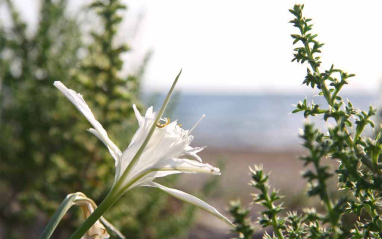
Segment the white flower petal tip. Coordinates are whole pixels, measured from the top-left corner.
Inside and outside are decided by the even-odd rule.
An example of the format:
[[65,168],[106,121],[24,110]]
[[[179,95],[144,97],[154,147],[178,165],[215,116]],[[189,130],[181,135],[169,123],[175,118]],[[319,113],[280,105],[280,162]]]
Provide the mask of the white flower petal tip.
[[150,106],[147,110],[145,116],[146,117],[152,117],[154,114],[153,110],[153,106]]
[[153,182],[144,186],[149,186],[156,187],[165,192],[181,200],[196,206],[201,209],[215,216],[226,223],[231,227],[235,227],[235,225],[227,218],[223,215],[216,209],[210,205],[198,198],[192,195],[191,195],[179,190],[166,187],[160,184]]
[[214,167],[208,164],[206,164],[210,169],[210,173],[214,175],[221,175],[220,169],[216,167]]
[[143,118],[136,106],[137,105],[133,104],[133,109],[138,122],[140,128],[142,126]]

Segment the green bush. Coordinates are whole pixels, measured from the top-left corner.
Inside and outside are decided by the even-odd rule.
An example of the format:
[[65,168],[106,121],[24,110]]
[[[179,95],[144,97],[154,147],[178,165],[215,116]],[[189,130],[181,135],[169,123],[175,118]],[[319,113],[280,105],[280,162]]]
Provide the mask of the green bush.
[[[12,23],[10,27],[1,26],[0,33],[1,60],[0,64],[1,90],[1,138],[0,217],[4,238],[35,238],[40,234],[50,218],[67,194],[79,191],[83,192],[98,203],[104,198],[112,185],[114,172],[114,160],[101,143],[86,131],[90,125],[62,95],[53,85],[53,81],[61,81],[80,92],[87,92],[84,96],[97,117],[108,131],[111,138],[127,146],[137,127],[132,105],[134,103],[141,107],[139,88],[147,59],[143,61],[140,68],[133,74],[125,76],[120,75],[123,63],[119,55],[129,50],[128,46],[115,44],[116,33],[122,18],[120,12],[127,8],[118,0],[95,1],[87,8],[96,12],[101,25],[97,26],[97,30],[88,34],[83,32],[78,19],[67,14],[67,0],[54,1],[42,0],[36,32],[30,34],[25,23],[11,0],[7,0],[5,4],[11,16]],[[193,220],[194,208],[183,204],[174,212],[166,195],[158,190],[135,189],[133,193],[127,195],[104,215],[128,238],[169,238],[185,232]],[[79,214],[79,210],[71,209],[54,234],[53,238],[67,238],[83,219]],[[177,181],[174,177],[165,184],[170,185]],[[85,44],[83,40],[90,37],[90,43]]]
[[[315,208],[305,209],[301,212],[289,212],[285,215],[281,214],[284,210],[277,191],[270,192],[268,177],[260,166],[251,171],[252,179],[251,183],[259,192],[254,195],[254,202],[263,206],[265,210],[260,212],[261,218],[257,223],[264,228],[271,227],[273,231],[273,237],[266,233],[263,238],[382,238],[382,133],[380,128],[376,128],[371,118],[377,113],[371,105],[368,111],[362,111],[353,107],[350,101],[345,102],[339,94],[342,88],[348,83],[348,79],[353,76],[333,67],[324,71],[320,69],[321,64],[319,54],[323,45],[316,40],[317,35],[312,33],[311,20],[302,16],[303,5],[296,5],[289,11],[296,17],[290,22],[299,30],[299,34],[292,34],[293,44],[300,44],[294,51],[294,57],[292,61],[307,63],[307,74],[303,83],[312,88],[320,91],[319,95],[325,99],[326,105],[319,105],[306,100],[298,103],[293,113],[302,112],[305,118],[320,116],[326,121],[330,119],[335,122],[335,126],[327,126],[326,131],[322,132],[312,124],[305,124],[302,136],[303,144],[307,151],[307,155],[300,157],[307,169],[302,177],[308,180],[308,197],[318,196],[323,207],[323,212],[319,214]],[[253,225],[248,216],[248,210],[243,208],[238,202],[232,202],[230,212],[235,217],[236,231],[240,238],[251,238],[253,233]],[[338,180],[337,188],[340,196],[332,196],[328,189],[328,179],[336,176]],[[366,126],[375,129],[377,134],[372,138],[367,137],[362,134]],[[330,168],[325,160],[337,160],[340,164],[334,171]]]

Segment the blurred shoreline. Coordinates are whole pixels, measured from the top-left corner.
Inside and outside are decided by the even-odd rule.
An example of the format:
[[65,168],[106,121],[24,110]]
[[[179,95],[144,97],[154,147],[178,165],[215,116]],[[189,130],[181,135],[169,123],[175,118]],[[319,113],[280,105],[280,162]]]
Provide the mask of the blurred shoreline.
[[[325,122],[320,115],[317,117],[306,120],[301,113],[292,114],[296,104],[305,98],[303,94],[287,95],[246,95],[206,94],[183,94],[179,93],[173,96],[169,109],[165,113],[165,117],[169,117],[173,120],[177,120],[186,129],[191,129],[201,116],[205,114],[205,118],[192,133],[196,137],[192,145],[197,146],[207,146],[216,149],[222,148],[237,151],[249,152],[261,150],[264,151],[280,151],[299,150],[301,143],[299,136],[299,129],[303,127],[304,123],[309,122],[316,124],[320,128],[324,128],[333,123],[332,121]],[[343,96],[344,101],[349,98],[354,106],[363,110],[367,110],[371,104],[380,107],[381,103],[378,95],[363,95],[351,94]],[[327,108],[327,105],[322,97],[310,94],[305,96],[308,102],[314,101],[315,104],[322,105],[323,108]],[[155,97],[144,97],[146,105],[153,105],[157,106],[157,102],[162,102],[163,95],[158,95]],[[369,127],[365,133],[372,133]]]

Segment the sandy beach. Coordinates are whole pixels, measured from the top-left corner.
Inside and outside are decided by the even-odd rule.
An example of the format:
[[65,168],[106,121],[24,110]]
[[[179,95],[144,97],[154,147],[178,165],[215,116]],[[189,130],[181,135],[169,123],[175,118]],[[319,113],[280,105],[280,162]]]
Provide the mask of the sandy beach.
[[[253,188],[247,184],[251,181],[249,171],[249,167],[254,167],[254,165],[263,165],[264,171],[271,173],[270,178],[270,184],[274,187],[281,190],[281,194],[292,195],[301,190],[301,187],[304,187],[305,182],[301,177],[301,170],[303,170],[303,162],[298,159],[304,152],[302,151],[272,150],[256,150],[250,151],[218,149],[213,149],[207,148],[199,153],[204,162],[216,166],[220,163],[224,165],[222,169],[222,174],[219,180],[219,186],[216,193],[223,199],[232,199],[232,197],[239,197],[245,200],[243,201],[248,203],[251,197],[246,194]],[[210,176],[204,175],[197,177],[183,174],[179,183],[180,187],[190,190],[194,190],[202,185]],[[285,193],[283,189],[287,189]]]

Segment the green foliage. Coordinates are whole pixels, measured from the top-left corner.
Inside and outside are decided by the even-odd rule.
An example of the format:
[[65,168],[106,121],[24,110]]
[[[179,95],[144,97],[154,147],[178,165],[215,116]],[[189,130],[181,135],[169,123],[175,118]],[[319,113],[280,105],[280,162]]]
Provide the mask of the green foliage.
[[71,109],[65,105],[58,107],[58,93],[52,89],[53,80],[67,81],[70,77],[68,69],[72,69],[78,61],[76,54],[81,45],[80,33],[75,19],[68,17],[65,13],[66,1],[42,1],[40,19],[35,33],[31,34],[27,31],[27,26],[22,20],[11,0],[5,3],[11,15],[12,25],[8,28],[2,27],[1,60],[6,64],[1,64],[0,68],[2,85],[1,94],[1,144],[0,148],[1,158],[0,180],[1,190],[1,220],[4,224],[4,230],[5,238],[25,238],[27,233],[32,231],[44,217],[43,211],[51,214],[66,195],[80,187],[67,177],[75,172],[75,163],[64,160],[63,156],[59,154],[60,150],[68,153],[65,158],[80,162],[77,157],[81,157],[81,152],[85,152],[84,146],[77,144],[70,140],[71,135],[68,130],[75,116],[71,116]]
[[275,205],[274,203],[281,198],[276,191],[269,193],[269,186],[267,182],[268,180],[268,175],[264,175],[262,168],[256,167],[253,171],[251,168],[252,180],[251,185],[261,191],[259,194],[254,194],[254,202],[261,205],[267,209],[261,212],[262,217],[260,219],[259,223],[264,227],[272,226],[277,237],[282,237],[282,230],[285,229],[285,220],[278,217],[279,212],[283,209],[281,205]]
[[[282,210],[281,205],[277,206],[273,203],[280,198],[276,192],[268,193],[268,176],[264,176],[263,170],[258,168],[252,171],[252,185],[260,191],[253,199],[267,209],[260,213],[263,215],[259,222],[263,227],[272,226],[275,238],[382,238],[382,155],[382,133],[380,128],[375,128],[372,118],[377,112],[372,106],[366,111],[362,111],[353,107],[350,101],[345,102],[339,94],[342,88],[348,83],[348,79],[355,75],[346,73],[331,66],[329,70],[320,70],[321,63],[318,55],[321,51],[323,44],[316,40],[317,35],[311,33],[312,29],[311,20],[302,16],[303,5],[296,5],[289,11],[296,17],[290,22],[299,30],[299,34],[292,34],[293,44],[300,44],[295,50],[293,61],[301,63],[308,62],[307,74],[303,83],[312,88],[320,91],[319,95],[326,100],[327,106],[315,104],[314,102],[308,103],[306,99],[298,103],[293,113],[303,112],[305,118],[320,116],[326,121],[336,122],[334,126],[328,127],[326,132],[322,132],[312,124],[306,124],[301,137],[308,152],[306,156],[300,157],[307,169],[303,176],[308,182],[309,187],[308,192],[309,197],[318,196],[324,207],[324,211],[321,215],[314,209],[304,209],[301,215],[294,212],[288,212],[286,217],[278,216]],[[331,195],[328,189],[328,180],[335,175],[338,177],[338,189],[341,193],[339,198]],[[328,165],[327,159],[338,160],[340,165],[333,172]],[[376,130],[376,134],[371,138],[363,135],[365,127],[370,127]],[[247,225],[243,219],[237,222],[239,227]],[[355,215],[357,219],[350,223],[345,220]],[[273,238],[266,233],[263,238]],[[233,205],[230,212],[235,212]]]
[[251,238],[254,231],[252,224],[251,226],[251,222],[248,218],[250,211],[251,210],[244,208],[242,208],[240,200],[235,200],[237,201],[231,201],[230,203],[230,207],[229,211],[231,215],[232,215],[234,219],[233,222],[236,226],[233,232],[235,232],[239,234],[238,238],[249,239]]
[[[61,81],[69,87],[85,93],[84,97],[113,140],[122,148],[126,148],[137,127],[132,107],[133,102],[143,109],[138,93],[147,58],[135,73],[127,76],[121,76],[122,65],[121,54],[128,51],[129,47],[125,45],[116,45],[116,33],[122,19],[120,11],[126,8],[119,0],[96,1],[88,7],[97,13],[100,25],[90,35],[90,44],[84,44],[82,40],[89,36],[80,29],[79,21],[66,13],[67,0],[52,1],[42,0],[36,32],[30,33],[11,0],[7,0],[6,5],[11,17],[12,23],[10,27],[1,26],[0,30],[1,116],[1,136],[0,219],[3,226],[5,238],[18,238],[37,237],[66,195],[78,191],[84,192],[99,204],[111,188],[114,177],[114,161],[102,143],[86,131],[89,124],[52,84],[55,80]],[[195,211],[194,207],[180,203],[158,190],[136,189],[124,197],[106,213],[106,217],[129,238],[169,238],[184,233],[193,221]],[[63,219],[53,237],[58,238],[66,238],[79,224],[83,220],[78,210],[71,210]],[[164,179],[167,186],[176,183],[176,177]]]

